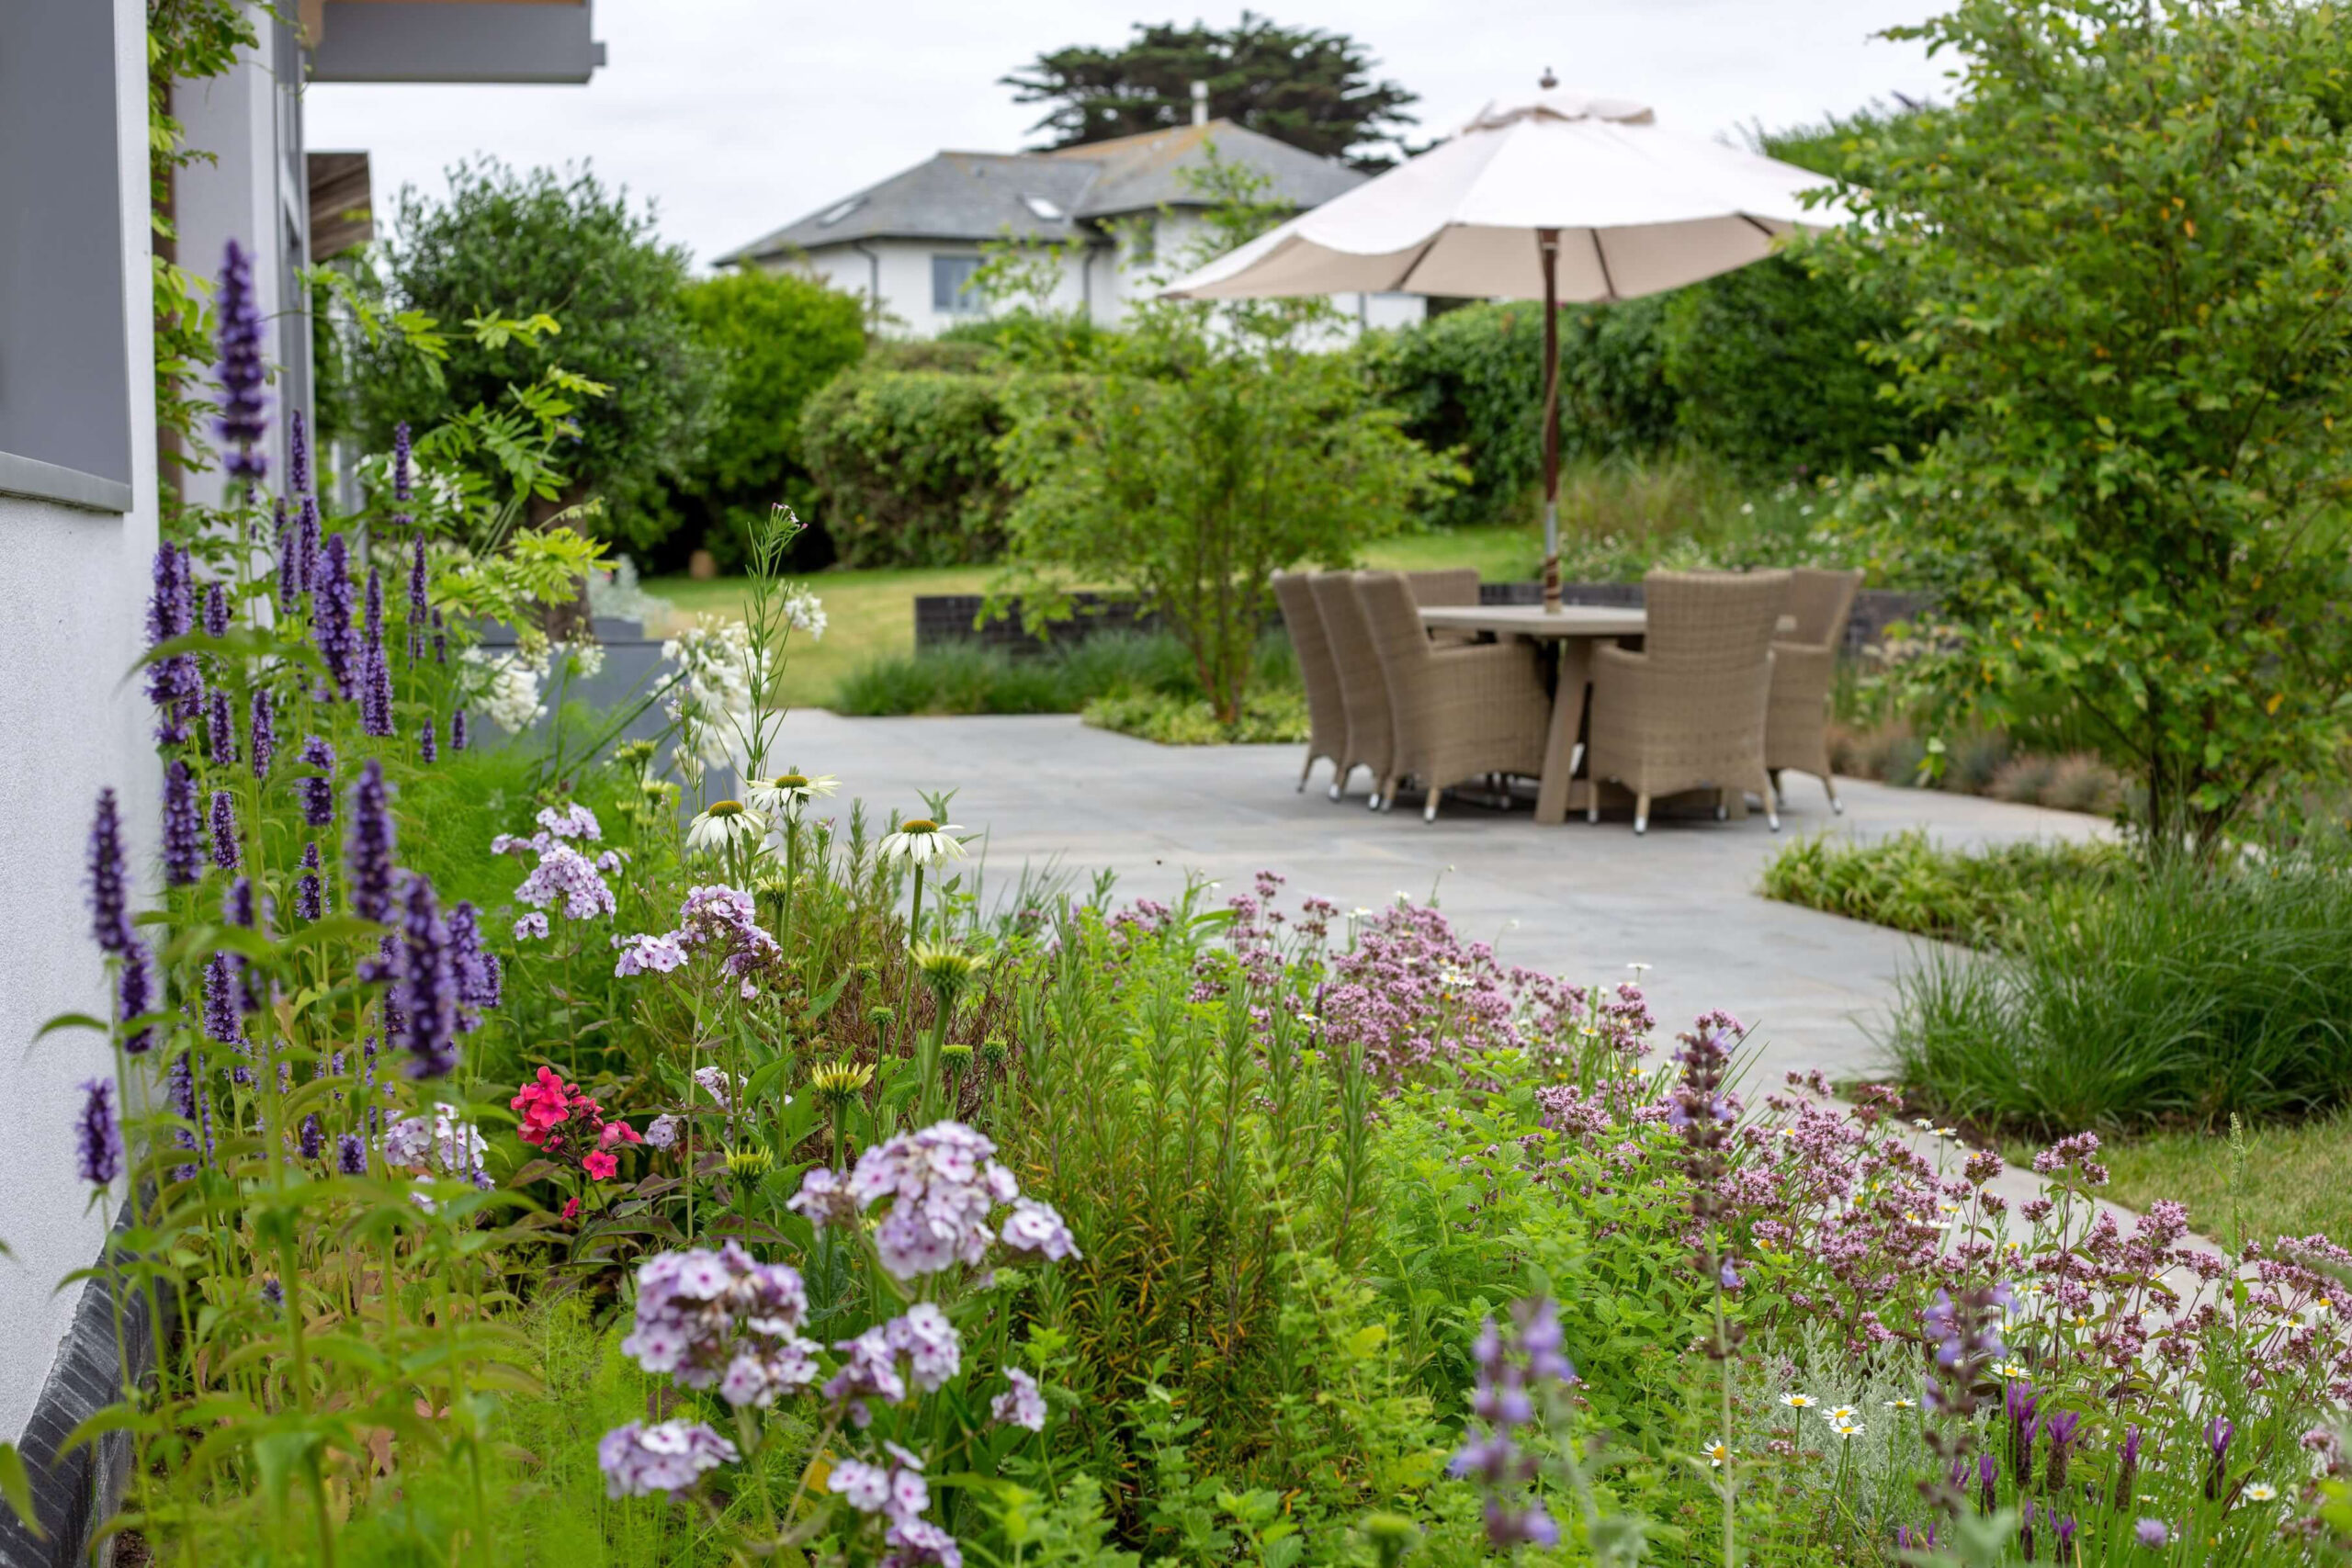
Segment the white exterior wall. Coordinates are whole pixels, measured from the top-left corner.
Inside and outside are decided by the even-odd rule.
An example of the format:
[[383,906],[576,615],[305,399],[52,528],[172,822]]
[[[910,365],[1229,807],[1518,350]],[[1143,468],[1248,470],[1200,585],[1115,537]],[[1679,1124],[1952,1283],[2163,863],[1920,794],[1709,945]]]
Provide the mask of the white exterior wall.
[[107,1047],[93,1034],[64,1032],[31,1044],[40,1024],[62,1011],[105,1013],[108,1000],[85,905],[85,844],[97,791],[109,784],[120,795],[134,866],[149,871],[158,840],[158,773],[139,683],[120,683],[141,646],[143,605],[157,531],[147,208],[145,6],[138,0],[110,0],[116,15],[116,80],[134,504],[129,514],[89,512],[0,494],[0,530],[10,561],[0,581],[0,734],[8,738],[0,784],[0,1101],[8,1107],[9,1136],[0,1140],[0,1235],[15,1255],[0,1262],[0,1322],[9,1325],[8,1352],[0,1359],[0,1435],[21,1433],[77,1304],[80,1287],[58,1291],[60,1279],[98,1258],[105,1223],[74,1173],[80,1080],[112,1070]]
[[[878,281],[885,334],[932,338],[957,322],[977,319],[975,314],[933,311],[931,261],[934,255],[980,256],[978,243],[878,239],[863,242],[864,251],[846,245],[827,246],[797,258],[763,264],[819,279],[844,292],[869,297]],[[1200,221],[1189,214],[1174,213],[1158,219],[1153,261],[1137,261],[1125,235],[1115,256],[1107,247],[1065,254],[1060,282],[1047,303],[1058,310],[1086,306],[1092,320],[1103,326],[1117,326],[1136,299],[1149,297],[1158,269],[1196,237]],[[1351,342],[1362,326],[1385,327],[1419,321],[1426,312],[1422,298],[1407,295],[1332,296],[1347,322],[1333,341]]]
[[[215,162],[198,161],[178,173],[175,188],[179,264],[206,279],[216,278],[227,242],[233,237],[251,255],[258,306],[265,322],[265,354],[276,370],[269,390],[273,413],[288,406],[308,408],[311,378],[307,300],[295,283],[295,269],[308,262],[308,197],[301,139],[298,58],[281,24],[247,0],[258,40],[222,75],[175,85],[174,105],[190,147],[211,154]],[[186,500],[209,506],[220,503],[223,476],[216,469],[185,477]],[[268,442],[271,483],[283,480],[287,423],[273,416]],[[282,79],[281,65],[296,79]]]

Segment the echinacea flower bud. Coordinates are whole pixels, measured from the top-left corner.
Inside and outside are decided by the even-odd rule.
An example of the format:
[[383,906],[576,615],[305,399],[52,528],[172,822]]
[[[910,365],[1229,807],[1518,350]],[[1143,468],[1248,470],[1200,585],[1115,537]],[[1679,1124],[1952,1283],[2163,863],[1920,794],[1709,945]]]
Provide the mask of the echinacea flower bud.
[[77,1123],[77,1171],[82,1180],[99,1187],[108,1186],[121,1171],[124,1149],[114,1101],[115,1085],[110,1078],[97,1077],[82,1084],[86,1098]]

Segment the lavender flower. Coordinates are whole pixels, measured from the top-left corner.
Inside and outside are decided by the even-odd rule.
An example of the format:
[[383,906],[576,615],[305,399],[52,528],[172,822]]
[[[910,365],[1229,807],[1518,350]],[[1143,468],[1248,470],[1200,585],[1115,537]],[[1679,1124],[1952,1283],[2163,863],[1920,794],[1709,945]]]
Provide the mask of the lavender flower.
[[2128,1507],[2134,1496],[2142,1440],[2142,1430],[2137,1425],[2128,1425],[2120,1454],[2113,1506],[2119,1510]]
[[228,450],[222,461],[226,473],[250,486],[259,484],[266,471],[266,457],[255,448],[265,436],[263,389],[265,372],[261,346],[262,321],[254,291],[251,261],[233,238],[227,243],[216,291],[219,405],[215,431]]
[[193,773],[184,760],[174,759],[165,772],[163,806],[163,857],[167,886],[188,886],[199,880],[203,873],[203,827],[196,798],[197,789]]
[[2041,1425],[2049,1438],[2050,1452],[2046,1472],[2046,1487],[2052,1497],[2059,1495],[2066,1486],[2073,1446],[2077,1439],[2080,1416],[2073,1411],[2056,1411],[2043,1417]]
[[2205,1495],[2210,1500],[2217,1500],[2222,1496],[2226,1472],[2226,1456],[2235,1430],[2233,1420],[2216,1415],[2205,1426],[2204,1438],[2211,1454],[2211,1462],[2205,1486]]
[[227,694],[215,689],[209,695],[207,704],[207,726],[210,757],[216,765],[232,764],[239,759],[234,728]]
[[307,1160],[317,1160],[324,1148],[324,1134],[320,1116],[313,1112],[306,1116],[300,1129],[299,1146],[301,1157]]
[[598,1457],[610,1498],[678,1494],[695,1485],[702,1473],[740,1458],[734,1445],[706,1424],[673,1419],[650,1427],[633,1421],[606,1433],[599,1443]]
[[2025,1561],[2030,1563],[2035,1562],[2037,1546],[2035,1529],[2036,1508],[2032,1502],[2029,1501],[2023,1504],[2019,1533],[2021,1550]]
[[1988,1451],[1978,1454],[1977,1471],[1979,1488],[1979,1506],[1982,1513],[1990,1515],[1996,1507],[1996,1495],[1997,1466],[1994,1455]]
[[781,1394],[805,1389],[817,1378],[816,1345],[800,1335],[808,1307],[801,1276],[787,1265],[757,1263],[731,1239],[717,1252],[702,1249],[660,1254],[639,1266],[635,1326],[620,1347],[648,1372],[667,1373],[688,1389],[717,1389],[731,1405],[767,1407]]
[[395,984],[404,1046],[411,1055],[407,1071],[412,1077],[440,1077],[454,1070],[458,1061],[451,1042],[457,1024],[458,988],[451,961],[449,932],[438,911],[436,895],[429,878],[413,872],[407,878],[404,892],[402,943]]
[[2069,1514],[2056,1519],[2052,1530],[2056,1550],[2055,1561],[2071,1563],[2075,1560],[2074,1540],[2078,1529],[2077,1520],[2074,1515]]
[[324,897],[321,856],[315,840],[307,843],[300,862],[301,874],[297,879],[294,895],[294,911],[298,919],[307,922],[313,922],[322,919],[324,911]]
[[337,761],[335,750],[328,741],[315,735],[307,737],[296,759],[300,765],[316,770],[321,776],[298,778],[294,783],[304,823],[313,829],[330,827],[335,818],[332,779]]
[[2010,1461],[2018,1490],[2021,1492],[2030,1487],[2035,1442],[2041,1427],[2036,1412],[2039,1399],[2027,1381],[2013,1378],[2005,1384],[2004,1407],[2008,1425]]
[[1005,1372],[1009,1390],[991,1400],[990,1413],[993,1419],[1001,1423],[1020,1427],[1033,1432],[1041,1432],[1046,1423],[1047,1408],[1037,1382],[1030,1373],[1021,1368],[1006,1368]]
[[131,951],[135,939],[129,914],[125,862],[115,792],[109,787],[99,792],[87,852],[94,941],[101,951],[110,956],[124,957]]
[[249,723],[249,761],[254,774],[257,779],[266,777],[274,760],[276,742],[273,708],[270,694],[266,687],[257,687],[252,695]]
[[235,870],[240,863],[240,831],[232,796],[225,788],[213,791],[210,803],[211,853],[214,863],[222,870]]
[[365,628],[362,641],[359,696],[363,729],[368,735],[382,738],[394,734],[392,682],[383,642],[383,598],[380,573],[371,567],[368,579],[365,604]]
[[371,757],[363,765],[350,794],[350,826],[346,840],[346,889],[352,913],[365,919],[389,924],[391,917],[395,831],[390,809],[389,794],[379,762]]
[[124,1149],[114,1101],[115,1087],[111,1079],[97,1077],[82,1084],[86,1099],[77,1123],[78,1141],[77,1171],[82,1179],[98,1188],[109,1185],[121,1171]]
[[353,624],[354,609],[347,543],[342,534],[326,538],[314,583],[313,641],[330,674],[336,694],[348,701],[357,689],[359,653],[357,634]]
[[367,1168],[365,1142],[356,1133],[345,1133],[337,1137],[337,1173],[346,1176],[364,1176]]

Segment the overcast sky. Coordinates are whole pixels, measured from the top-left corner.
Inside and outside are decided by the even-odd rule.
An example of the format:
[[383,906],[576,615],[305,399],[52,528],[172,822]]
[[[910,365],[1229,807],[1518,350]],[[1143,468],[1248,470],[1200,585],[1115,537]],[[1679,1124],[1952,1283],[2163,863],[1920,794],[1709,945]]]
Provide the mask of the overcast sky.
[[[703,261],[944,149],[1009,151],[1026,145],[1042,106],[1017,106],[996,79],[1044,51],[1073,43],[1116,44],[1137,19],[1234,23],[1239,6],[1157,5],[1148,0],[878,0],[817,6],[786,0],[594,0],[597,36],[608,44],[608,64],[585,86],[484,87],[316,85],[306,99],[311,148],[368,151],[380,213],[403,182],[436,191],[450,163],[488,152],[521,167],[587,160],[602,177],[657,201],[662,231]],[[1943,63],[1872,34],[1946,8],[1936,0],[1267,0],[1254,7],[1285,24],[1342,30],[1371,46],[1383,75],[1420,95],[1421,140],[1453,129],[1491,98],[1527,90],[1548,63],[1566,85],[1647,101],[1664,121],[1716,134],[1793,123],[1902,94],[1941,96]]]

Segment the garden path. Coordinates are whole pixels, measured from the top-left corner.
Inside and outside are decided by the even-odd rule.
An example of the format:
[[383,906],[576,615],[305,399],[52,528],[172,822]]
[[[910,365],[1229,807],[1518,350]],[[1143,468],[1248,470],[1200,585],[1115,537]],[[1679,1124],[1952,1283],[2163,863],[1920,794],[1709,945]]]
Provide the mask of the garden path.
[[1079,878],[1114,870],[1122,897],[1170,897],[1194,873],[1242,892],[1261,867],[1285,875],[1287,895],[1319,894],[1347,908],[1431,895],[1465,936],[1491,940],[1500,960],[1576,978],[1616,980],[1640,961],[1664,1043],[1699,1012],[1720,1006],[1754,1025],[1760,1081],[1778,1083],[1781,1070],[1822,1068],[1835,1080],[1869,1074],[1875,1060],[1870,1028],[1893,1000],[1899,964],[1917,938],[1759,897],[1762,866],[1790,837],[1824,831],[1874,840],[1919,825],[1955,847],[2038,837],[2085,839],[2106,829],[2087,816],[1845,780],[1846,814],[1833,817],[1817,783],[1792,775],[1782,832],[1775,837],[1759,816],[1721,824],[1707,817],[1655,818],[1646,839],[1633,836],[1628,815],[1539,829],[1524,802],[1508,814],[1449,800],[1430,826],[1415,809],[1371,815],[1360,792],[1334,805],[1318,784],[1296,793],[1297,746],[1164,747],[1088,728],[1068,716],[851,719],[804,709],[786,717],[780,761],[805,771],[837,775],[844,798],[862,797],[876,818],[922,812],[918,789],[956,788],[952,819],[986,838],[987,897],[1009,888],[1021,867],[1054,864]]

